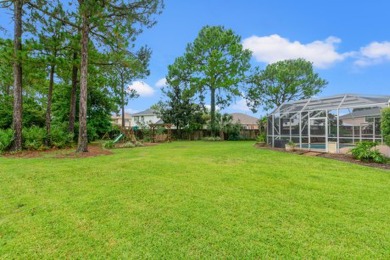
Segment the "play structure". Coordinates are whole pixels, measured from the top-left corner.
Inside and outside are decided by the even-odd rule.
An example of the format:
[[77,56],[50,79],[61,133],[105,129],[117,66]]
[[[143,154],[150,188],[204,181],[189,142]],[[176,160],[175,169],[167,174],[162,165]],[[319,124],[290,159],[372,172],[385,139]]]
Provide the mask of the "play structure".
[[[150,135],[151,141],[152,143],[161,142],[171,142],[172,140],[172,124],[156,123],[158,124],[149,124],[150,130]],[[120,133],[113,141],[114,144],[121,142],[131,142],[135,144],[137,141],[135,133],[138,129],[137,125],[133,127],[129,126],[123,127],[119,125],[118,126]],[[158,134],[157,131],[158,127],[162,127],[166,129],[166,134]],[[108,133],[106,133],[103,139],[110,139]]]
[[164,141],[169,142],[173,141],[172,140],[171,135],[172,137],[172,130],[171,132],[172,124],[157,123],[155,124],[149,124],[149,126],[152,132],[151,133],[152,144],[153,143],[160,141],[157,135],[156,131],[158,127],[164,127],[167,131],[166,137]]
[[118,126],[121,133],[112,141],[115,143],[116,143],[120,141],[131,141],[132,143],[136,143],[137,141],[135,136],[133,127],[126,127]]

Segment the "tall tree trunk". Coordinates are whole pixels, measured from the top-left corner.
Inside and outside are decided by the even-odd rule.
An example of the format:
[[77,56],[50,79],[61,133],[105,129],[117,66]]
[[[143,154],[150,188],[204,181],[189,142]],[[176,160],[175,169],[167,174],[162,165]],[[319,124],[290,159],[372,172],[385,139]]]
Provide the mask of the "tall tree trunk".
[[14,139],[11,150],[14,151],[18,151],[22,149],[22,64],[21,60],[22,42],[22,0],[15,0],[14,3],[14,62],[13,66],[14,80],[14,86],[13,93],[14,97],[13,106],[13,121]]
[[211,106],[210,112],[211,118],[211,135],[214,136],[215,136],[215,104],[215,89],[213,88],[210,89],[211,95],[211,102],[210,106]]
[[[46,123],[45,121],[46,127],[46,138],[45,142],[46,146],[50,146],[51,144],[51,113],[52,97],[54,81],[55,66],[56,65],[52,64],[50,69],[49,82],[49,86],[47,100],[46,119]],[[53,55],[56,56],[56,54]]]
[[124,109],[125,105],[125,91],[124,87],[125,88],[124,80],[121,74],[121,102],[122,118],[122,127],[125,127],[125,107]]
[[81,51],[80,84],[80,91],[79,114],[79,131],[77,152],[88,152],[88,147],[87,124],[87,92],[88,70],[88,47],[89,27],[87,15],[84,10],[82,17],[82,24],[81,47]]
[[72,85],[70,103],[69,123],[68,130],[69,133],[74,134],[74,130],[76,113],[77,90],[78,72],[78,68],[76,64],[77,57],[77,53],[76,50],[73,54],[72,76]]

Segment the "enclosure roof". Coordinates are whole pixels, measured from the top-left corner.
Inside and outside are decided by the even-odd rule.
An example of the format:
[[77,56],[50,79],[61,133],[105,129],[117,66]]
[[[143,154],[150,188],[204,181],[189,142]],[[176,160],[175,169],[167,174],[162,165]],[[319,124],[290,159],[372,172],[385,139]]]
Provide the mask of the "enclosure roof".
[[348,94],[342,94],[328,97],[318,98],[313,97],[313,98],[291,102],[284,103],[279,107],[273,111],[273,114],[278,113],[294,113],[307,111],[320,110],[334,110],[346,108],[371,107],[384,107],[389,106],[390,102],[390,96],[374,96],[370,95]]

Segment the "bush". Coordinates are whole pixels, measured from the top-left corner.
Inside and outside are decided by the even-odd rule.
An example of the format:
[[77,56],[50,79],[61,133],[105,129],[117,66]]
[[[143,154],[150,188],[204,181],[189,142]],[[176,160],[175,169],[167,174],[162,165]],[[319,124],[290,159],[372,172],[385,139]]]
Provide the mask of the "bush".
[[108,149],[112,149],[116,146],[115,145],[114,141],[110,140],[108,141],[103,144],[103,148]]
[[390,146],[390,108],[385,108],[382,110],[381,121],[381,129],[383,138],[385,143],[389,146]]
[[293,148],[295,148],[297,146],[294,142],[290,140],[287,144],[289,146]]
[[44,148],[44,141],[46,137],[46,131],[44,128],[40,128],[36,126],[33,126],[29,128],[23,128],[22,132],[23,138],[23,146],[25,149],[32,150],[40,150]]
[[262,143],[266,142],[266,135],[267,134],[263,133],[259,135],[258,136],[256,139],[257,142],[261,142]]
[[69,133],[64,126],[57,125],[53,125],[51,129],[51,134],[50,139],[51,137],[51,143],[53,147],[59,148],[63,148],[69,146],[73,142],[74,134]]
[[353,157],[361,161],[368,162],[384,163],[386,159],[385,158],[378,150],[374,148],[377,144],[376,142],[363,141],[356,144],[355,148],[351,149],[351,154],[352,152]]
[[11,129],[4,129],[6,130],[0,129],[0,153],[5,151],[9,149],[11,144],[13,140],[13,130]]
[[99,137],[98,133],[98,129],[91,123],[87,123],[87,130],[88,142],[90,142],[94,141]]

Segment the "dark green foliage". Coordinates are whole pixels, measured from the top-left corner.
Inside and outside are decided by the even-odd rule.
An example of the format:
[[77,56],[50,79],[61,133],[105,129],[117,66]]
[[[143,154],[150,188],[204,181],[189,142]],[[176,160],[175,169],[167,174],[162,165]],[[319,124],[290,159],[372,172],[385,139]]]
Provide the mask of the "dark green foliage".
[[52,146],[58,148],[62,148],[69,147],[73,141],[74,135],[68,132],[65,125],[53,125],[51,129],[51,136],[50,134],[51,142]]
[[[23,126],[26,127],[36,126],[43,127],[45,123],[45,116],[44,118],[45,113],[43,107],[36,101],[30,97],[25,97],[23,105]],[[12,96],[4,96],[0,95],[0,129],[4,129],[11,128],[12,122]]]
[[152,131],[149,127],[148,125],[144,124],[140,124],[140,128],[138,130],[141,134],[141,139],[145,142],[150,142],[152,139]]
[[256,139],[257,142],[261,142],[262,143],[266,142],[266,135],[263,131],[263,133],[259,134],[257,138]]
[[351,152],[354,158],[355,158],[362,161],[369,162],[383,163],[386,161],[385,157],[374,147],[378,144],[375,142],[363,141],[356,144],[355,148],[351,149]]
[[[90,80],[91,87],[88,90],[88,106],[87,110],[88,120],[87,129],[89,142],[97,139],[103,137],[103,135],[112,130],[111,119],[111,111],[115,111],[118,104],[118,101],[113,94],[98,84],[105,84],[104,79],[102,79],[102,75],[98,75],[92,70],[91,74],[94,75],[94,80]],[[53,102],[53,124],[57,124],[61,125],[69,120],[69,112],[70,102],[69,98],[70,94],[70,86],[60,85],[54,93]],[[78,125],[76,122],[75,127],[75,139],[78,139]]]
[[197,95],[200,101],[204,103],[206,94],[210,94],[210,113],[211,117],[210,122],[213,136],[216,132],[215,125],[216,121],[215,114],[217,105],[223,108],[229,105],[235,96],[241,96],[240,87],[244,82],[247,76],[246,74],[250,67],[251,51],[243,49],[240,36],[236,35],[231,29],[227,29],[222,26],[204,26],[193,43],[188,44],[184,55],[176,59],[174,64],[169,67],[169,77],[166,79],[179,80],[188,87],[188,95],[193,96]]
[[44,149],[44,141],[46,137],[46,130],[37,126],[33,126],[29,128],[23,128],[23,148],[27,149],[28,150],[40,150]]
[[12,100],[11,96],[0,95],[0,129],[6,129],[11,127],[12,123]]
[[267,110],[277,107],[285,102],[308,98],[319,93],[327,85],[327,81],[319,77],[319,75],[313,71],[312,63],[303,59],[294,59],[281,61],[267,65],[265,70],[256,69],[255,73],[249,78],[248,83],[252,86],[248,89],[247,98],[248,104],[253,111],[257,111],[258,107],[262,106]]
[[31,97],[28,97],[24,99],[23,104],[23,126],[26,127],[38,126],[39,127],[44,127],[45,123],[45,111],[42,105],[37,102],[37,100],[35,100]]
[[225,131],[228,136],[228,140],[232,141],[236,141],[244,139],[240,136],[241,126],[239,123],[233,123],[235,124],[231,124],[227,126],[226,125]]
[[[220,137],[226,139],[225,135],[227,135],[227,139],[230,140],[241,140],[240,134],[241,126],[239,123],[233,123],[233,119],[232,115],[225,113],[226,114],[216,113],[216,120],[215,124],[214,129],[220,133]],[[212,129],[211,122],[208,122],[208,126],[210,130]]]
[[383,138],[385,143],[389,146],[390,146],[390,108],[385,108],[382,110],[381,119],[381,129]]
[[9,149],[13,139],[13,134],[14,134],[12,129],[6,129],[4,130],[0,129],[0,153],[8,150]]

